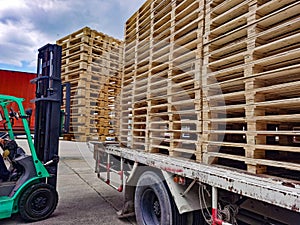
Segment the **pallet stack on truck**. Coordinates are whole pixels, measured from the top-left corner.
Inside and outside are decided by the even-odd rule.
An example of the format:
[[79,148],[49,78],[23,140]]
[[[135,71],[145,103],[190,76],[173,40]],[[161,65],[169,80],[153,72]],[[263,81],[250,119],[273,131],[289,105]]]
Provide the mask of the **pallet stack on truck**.
[[108,138],[115,138],[118,132],[117,108],[120,89],[121,75],[121,71],[123,60],[123,43],[114,38],[92,29],[85,27],[57,41],[58,45],[62,46],[62,81],[71,83],[71,127],[70,134],[64,136],[67,139],[82,141],[97,140],[104,141]]
[[218,164],[232,166],[257,174],[275,174],[279,176],[286,176],[299,179],[299,145],[297,138],[299,134],[299,107],[297,103],[299,99],[299,32],[299,13],[300,6],[297,1],[238,1],[222,2],[214,1],[206,4],[206,17],[204,41],[204,51],[202,79],[203,89],[203,112],[204,134],[203,155],[205,164],[214,162]]
[[121,111],[122,115],[120,141],[127,146],[136,149],[154,152],[166,151],[173,155],[192,155],[199,142],[199,138],[196,134],[202,127],[198,127],[201,119],[200,78],[200,54],[202,47],[199,43],[199,38],[202,34],[198,28],[203,22],[203,14],[200,13],[200,1],[186,1],[182,6],[175,9],[176,2],[167,1],[155,2],[148,1],[126,22],[125,45],[125,66],[123,80]]
[[280,1],[274,0],[149,0],[125,23],[124,72],[122,78],[120,130],[119,142],[114,145],[93,142],[95,148],[96,170],[100,178],[124,193],[125,200],[124,207],[119,215],[124,216],[136,214],[138,224],[297,224],[300,220],[299,181],[300,141],[299,72],[299,17],[300,3],[295,0]]

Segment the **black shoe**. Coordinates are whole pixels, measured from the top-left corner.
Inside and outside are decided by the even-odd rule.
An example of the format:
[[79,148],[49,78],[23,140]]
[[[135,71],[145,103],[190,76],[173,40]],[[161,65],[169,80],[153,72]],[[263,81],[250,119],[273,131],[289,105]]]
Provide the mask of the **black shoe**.
[[4,182],[8,181],[8,178],[1,178],[0,180],[0,184],[2,182]]
[[11,173],[9,180],[12,181],[17,181],[19,176],[20,175],[16,172],[12,172],[14,173]]
[[2,182],[5,182],[9,180],[9,175],[4,178],[2,178]]

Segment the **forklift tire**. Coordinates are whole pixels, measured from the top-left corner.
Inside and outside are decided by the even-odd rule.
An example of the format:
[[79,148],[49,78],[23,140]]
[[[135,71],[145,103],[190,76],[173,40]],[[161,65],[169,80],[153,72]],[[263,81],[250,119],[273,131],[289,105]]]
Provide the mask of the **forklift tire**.
[[136,216],[137,224],[142,225],[183,225],[183,218],[179,213],[165,183],[159,175],[152,171],[147,171],[141,175],[138,181],[135,194],[135,212]]
[[45,219],[53,213],[56,208],[58,201],[58,194],[54,187],[48,184],[43,183],[39,183],[31,186],[21,195],[19,202],[19,212],[22,218],[26,221],[37,221]]

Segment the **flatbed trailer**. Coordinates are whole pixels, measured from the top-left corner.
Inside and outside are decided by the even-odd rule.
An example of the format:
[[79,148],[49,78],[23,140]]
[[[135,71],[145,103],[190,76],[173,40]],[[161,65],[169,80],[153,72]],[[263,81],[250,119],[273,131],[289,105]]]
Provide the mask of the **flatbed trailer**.
[[108,131],[117,129],[116,143],[111,145],[93,142],[95,149],[96,171],[101,179],[118,190],[124,192],[125,200],[120,216],[135,214],[138,225],[169,224],[175,225],[220,224],[258,225],[265,224],[300,224],[299,202],[300,158],[300,105],[300,60],[299,55],[300,1],[294,0],[148,0],[125,22],[124,57],[120,96],[115,99],[118,104],[109,115],[110,126],[106,126],[99,121],[95,121],[96,127]]
[[[112,144],[97,142],[91,142],[94,149],[94,157],[96,161],[96,170],[98,177],[124,194],[124,207],[119,213],[120,217],[136,214],[138,224],[252,224],[300,224],[300,182],[271,176],[251,174],[240,170],[214,165],[208,165],[189,160],[161,154],[156,154],[120,147],[117,143]],[[150,180],[159,182],[154,175],[157,174],[163,185],[153,184]],[[169,193],[164,196],[164,192]],[[168,214],[173,216],[167,217]]]

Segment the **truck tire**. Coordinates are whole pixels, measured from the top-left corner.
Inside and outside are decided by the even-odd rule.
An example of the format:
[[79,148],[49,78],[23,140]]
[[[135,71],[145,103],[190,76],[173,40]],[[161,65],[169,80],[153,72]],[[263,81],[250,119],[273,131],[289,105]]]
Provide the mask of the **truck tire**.
[[58,196],[57,192],[54,187],[48,184],[43,183],[39,183],[31,186],[21,195],[19,202],[19,212],[22,218],[26,221],[36,221],[45,219],[51,215],[55,209],[57,205],[58,201]]
[[197,211],[186,213],[184,214],[185,218],[185,224],[188,225],[208,225],[205,220],[200,210],[197,210]]
[[142,225],[183,225],[183,218],[179,213],[170,195],[165,183],[158,174],[152,171],[147,171],[141,175],[138,181],[135,194],[135,212],[136,216],[137,224]]

